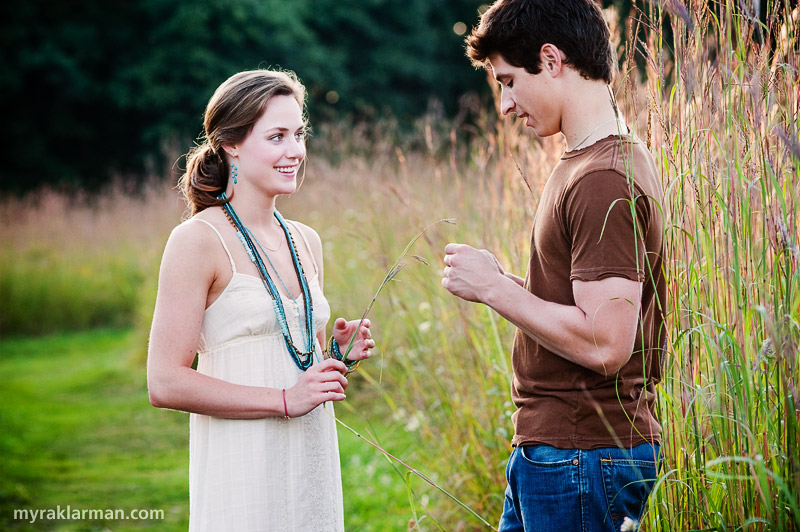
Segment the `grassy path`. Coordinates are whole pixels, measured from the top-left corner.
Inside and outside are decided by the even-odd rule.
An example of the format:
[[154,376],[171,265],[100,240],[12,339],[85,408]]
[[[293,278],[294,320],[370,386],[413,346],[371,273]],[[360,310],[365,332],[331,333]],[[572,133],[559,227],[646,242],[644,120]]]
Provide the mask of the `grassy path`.
[[[129,330],[103,330],[30,339],[0,340],[0,529],[19,531],[106,531],[123,532],[155,529],[166,532],[186,530],[188,519],[188,419],[185,413],[158,410],[149,406],[143,362],[134,356],[134,336]],[[343,468],[347,530],[363,532],[405,530],[411,513],[404,482],[381,455],[346,431],[340,430],[340,444]],[[14,509],[60,509],[71,512],[89,509],[133,511],[144,510],[163,511],[163,519],[121,520],[108,515],[81,519],[60,519],[29,522],[14,518]],[[393,434],[392,451],[402,454],[412,448],[413,442],[402,430],[394,432],[389,421],[381,421],[381,434]],[[363,428],[363,416],[341,407],[337,413],[347,422]]]

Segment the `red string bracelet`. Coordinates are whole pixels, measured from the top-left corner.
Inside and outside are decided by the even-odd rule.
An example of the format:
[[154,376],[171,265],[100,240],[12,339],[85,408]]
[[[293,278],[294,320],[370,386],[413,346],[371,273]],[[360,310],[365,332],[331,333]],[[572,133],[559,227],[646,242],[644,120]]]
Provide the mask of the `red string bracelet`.
[[282,388],[282,393],[284,408],[284,419],[290,419],[288,412],[286,400],[286,390]]

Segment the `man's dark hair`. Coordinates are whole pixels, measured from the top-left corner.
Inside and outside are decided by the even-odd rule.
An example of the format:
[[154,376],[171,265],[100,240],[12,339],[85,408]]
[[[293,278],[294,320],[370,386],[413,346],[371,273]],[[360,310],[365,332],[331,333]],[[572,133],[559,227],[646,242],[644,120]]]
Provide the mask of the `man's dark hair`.
[[541,72],[540,51],[542,46],[547,43],[553,44],[566,55],[565,63],[574,68],[586,79],[602,80],[610,84],[615,70],[615,55],[611,47],[609,30],[599,6],[592,0],[498,0],[482,15],[479,26],[467,37],[467,55],[475,66],[484,68],[490,55],[497,53],[510,65],[523,68],[532,75]]

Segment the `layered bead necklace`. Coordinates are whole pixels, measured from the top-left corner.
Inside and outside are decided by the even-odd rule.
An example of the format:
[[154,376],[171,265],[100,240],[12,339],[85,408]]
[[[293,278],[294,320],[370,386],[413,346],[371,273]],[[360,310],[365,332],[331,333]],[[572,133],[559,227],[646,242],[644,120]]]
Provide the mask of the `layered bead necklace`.
[[[250,230],[244,225],[229,201],[221,205],[228,219],[235,229],[238,238],[244,247],[251,261],[256,265],[264,285],[272,300],[274,309],[279,321],[284,342],[291,357],[300,370],[306,371],[313,363],[314,353],[314,331],[313,306],[309,288],[298,256],[293,238],[286,222],[276,209],[274,215],[284,232],[288,243],[298,281],[301,287],[304,303],[304,351],[300,351],[294,344],[289,330],[284,308],[280,294],[269,273],[256,245],[260,248],[272,267],[287,292],[291,295],[268,255]],[[227,196],[224,192],[218,199],[227,200]]]

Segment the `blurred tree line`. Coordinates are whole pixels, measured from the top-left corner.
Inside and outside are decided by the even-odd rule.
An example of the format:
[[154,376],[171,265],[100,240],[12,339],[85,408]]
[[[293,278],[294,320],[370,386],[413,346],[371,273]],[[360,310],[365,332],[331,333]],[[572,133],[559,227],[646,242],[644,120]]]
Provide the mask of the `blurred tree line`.
[[[488,93],[485,74],[471,68],[464,54],[464,38],[490,0],[203,0],[188,2],[171,0],[30,0],[26,2],[4,2],[0,10],[0,112],[4,120],[0,138],[7,157],[0,167],[0,190],[23,192],[44,184],[67,184],[93,188],[106,182],[112,174],[131,176],[133,182],[148,174],[158,174],[202,132],[202,112],[215,87],[235,72],[262,67],[278,67],[295,70],[309,89],[309,112],[312,124],[345,118],[370,119],[390,114],[402,123],[424,114],[432,102],[439,102],[448,114],[456,112],[460,95],[471,92]],[[596,0],[605,7],[614,6],[621,19],[619,60],[624,61],[631,26],[635,26],[638,40],[646,25],[631,22],[654,9],[647,0]],[[662,4],[674,15],[689,17],[684,4],[676,0]],[[767,4],[786,0],[761,0],[759,16],[765,14]],[[661,28],[671,36],[668,14]]]
[[485,75],[471,68],[464,56],[463,35],[477,20],[481,0],[290,0],[202,0],[188,3],[171,0],[33,0],[26,2],[6,2],[0,9],[0,44],[2,51],[0,98],[4,127],[0,128],[7,161],[0,168],[0,190],[24,191],[49,182],[94,187],[106,181],[111,173],[135,176],[162,171],[165,155],[185,152],[202,130],[202,111],[216,86],[237,71],[262,67],[279,67],[295,70],[309,89],[309,111],[313,122],[351,115],[365,118],[391,113],[401,119],[422,115],[433,98],[452,113],[461,93],[485,89]]

